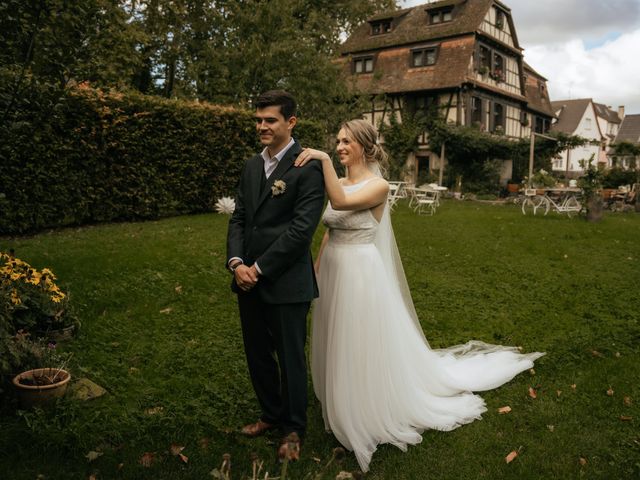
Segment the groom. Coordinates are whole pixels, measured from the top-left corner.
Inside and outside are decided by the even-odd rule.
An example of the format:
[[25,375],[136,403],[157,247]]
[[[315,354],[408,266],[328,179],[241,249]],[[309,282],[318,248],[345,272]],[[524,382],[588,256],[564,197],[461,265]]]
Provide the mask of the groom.
[[241,433],[254,437],[276,427],[282,429],[283,437],[278,453],[281,460],[293,449],[297,453],[306,428],[307,382],[305,350],[307,316],[311,300],[319,296],[309,247],[323,208],[324,196],[323,174],[319,162],[311,162],[302,168],[293,168],[293,164],[302,147],[292,137],[292,131],[296,124],[296,101],[288,92],[275,90],[263,93],[256,101],[256,128],[264,149],[245,163],[240,179],[236,197],[236,208],[229,222],[227,241],[227,266],[233,275],[232,290],[237,294],[245,351],[252,383],[262,411],[258,421],[244,427]]

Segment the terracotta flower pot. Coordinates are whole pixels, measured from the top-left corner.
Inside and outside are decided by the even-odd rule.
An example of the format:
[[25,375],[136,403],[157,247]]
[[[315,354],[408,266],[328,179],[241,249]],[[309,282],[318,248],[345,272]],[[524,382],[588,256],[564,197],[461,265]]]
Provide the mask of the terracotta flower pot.
[[13,378],[13,384],[17,390],[21,405],[25,408],[39,407],[43,407],[64,396],[69,381],[71,377],[70,373],[65,370],[56,368],[40,368],[21,373]]

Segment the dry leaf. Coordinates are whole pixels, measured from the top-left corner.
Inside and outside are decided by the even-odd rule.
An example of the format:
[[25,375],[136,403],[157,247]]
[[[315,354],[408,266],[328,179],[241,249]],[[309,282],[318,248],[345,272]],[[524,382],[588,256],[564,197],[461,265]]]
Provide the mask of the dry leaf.
[[90,451],[89,453],[85,455],[89,462],[91,462],[103,455],[103,452],[95,451]]
[[173,456],[177,456],[179,454],[184,450],[185,446],[181,446],[176,444],[171,444],[170,447],[170,452]]
[[181,453],[177,455],[184,464],[188,463],[188,457]]
[[528,393],[531,398],[535,399],[537,398],[537,394],[536,390],[531,387],[529,387]]
[[148,415],[155,415],[163,412],[163,407],[161,406],[157,406],[145,410],[145,413]]
[[88,480],[95,480],[98,478],[93,474],[89,476]]
[[620,358],[621,356],[620,352],[616,352],[615,355],[616,358]]
[[630,396],[626,396],[623,398],[623,402],[625,406],[632,406],[632,400]]
[[175,292],[178,293],[182,293],[182,287],[181,285],[177,285],[175,288]]
[[570,387],[574,390],[578,387],[577,386],[576,384],[572,384]]
[[562,393],[562,392],[561,390],[557,390],[557,397],[560,397]]
[[511,412],[511,410],[512,410],[510,406],[499,407],[498,412],[501,414],[505,414]]
[[117,469],[120,470],[124,467],[124,463],[120,463],[117,465]]
[[580,456],[579,463],[583,466],[587,464],[587,460],[585,458],[581,457]]
[[553,432],[555,430],[555,426],[553,425],[547,425],[548,430],[551,432]]
[[606,393],[608,396],[613,396],[614,394],[614,392],[611,386],[610,386],[608,390],[607,389]]
[[604,355],[598,351],[596,350],[591,350],[591,354],[595,357],[604,358]]
[[536,373],[534,368],[531,368],[529,371],[529,372],[531,375],[535,375]]
[[160,310],[160,312],[158,313],[164,314],[168,314],[172,312],[172,307],[167,307],[167,308]]
[[620,416],[620,420],[623,421],[630,421],[634,418],[630,416],[621,415],[623,416]]
[[505,460],[507,464],[512,462],[518,455],[518,452],[514,450],[515,451],[510,452],[505,458]]
[[140,459],[139,462],[143,467],[147,467],[147,468],[151,467],[153,463],[154,463],[156,458],[156,454],[153,452],[145,452]]
[[312,457],[312,460],[316,462],[316,463],[320,463],[321,461],[321,459],[317,457]]

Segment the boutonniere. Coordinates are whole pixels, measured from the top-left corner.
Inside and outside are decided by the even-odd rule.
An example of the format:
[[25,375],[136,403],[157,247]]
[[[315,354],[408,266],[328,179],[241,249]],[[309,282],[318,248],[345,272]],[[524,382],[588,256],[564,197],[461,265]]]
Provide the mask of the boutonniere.
[[286,189],[286,183],[282,180],[276,180],[271,187],[272,197],[275,197],[284,193]]

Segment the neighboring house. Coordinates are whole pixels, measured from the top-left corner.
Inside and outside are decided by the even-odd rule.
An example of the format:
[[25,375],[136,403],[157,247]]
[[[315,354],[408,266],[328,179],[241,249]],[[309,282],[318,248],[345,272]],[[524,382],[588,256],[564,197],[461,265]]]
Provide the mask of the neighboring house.
[[[617,135],[616,136],[614,143],[628,142],[636,145],[640,145],[640,114],[635,114],[631,115],[626,115],[621,124]],[[617,159],[620,166],[624,168],[629,168],[634,160],[632,157],[625,157],[620,159]]]
[[608,167],[612,166],[611,160],[608,156],[611,144],[613,143],[617,134],[624,115],[624,106],[619,106],[617,112],[613,110],[608,106],[594,102],[595,111],[600,129],[604,137],[604,141],[601,149],[599,153],[598,163],[604,164]]
[[[370,95],[372,108],[364,116],[377,127],[392,115],[402,122],[403,115],[437,109],[447,121],[459,125],[475,125],[484,131],[517,139],[530,136],[532,128],[541,133],[548,131],[554,116],[544,78],[524,62],[510,10],[505,4],[495,0],[445,0],[401,10],[377,14],[358,27],[342,46],[339,62],[349,83],[357,92]],[[408,158],[409,176],[415,179],[419,171],[428,171],[439,168],[439,152],[430,152],[427,135],[421,135],[419,151]],[[511,162],[506,162],[502,175],[505,180],[511,177]]]
[[589,161],[592,155],[596,162],[601,161],[600,152],[605,144],[605,138],[601,130],[594,102],[590,99],[577,99],[573,100],[567,100],[553,101],[552,104],[557,120],[550,129],[570,135],[578,135],[595,143],[589,144],[562,152],[559,158],[553,161],[553,172],[570,177],[580,176],[584,170],[581,164],[582,160]]

